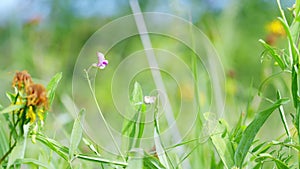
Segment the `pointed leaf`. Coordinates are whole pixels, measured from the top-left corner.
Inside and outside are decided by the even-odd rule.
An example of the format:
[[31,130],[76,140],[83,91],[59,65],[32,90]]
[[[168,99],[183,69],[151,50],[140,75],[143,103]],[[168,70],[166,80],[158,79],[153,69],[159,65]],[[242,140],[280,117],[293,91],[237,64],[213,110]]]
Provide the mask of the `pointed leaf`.
[[163,166],[157,158],[150,156],[146,156],[143,158],[143,162],[144,168],[155,169],[165,169],[167,168]]
[[74,156],[76,149],[77,149],[80,142],[82,138],[82,134],[83,130],[81,126],[81,122],[84,116],[84,114],[85,110],[83,108],[79,113],[77,118],[76,118],[74,122],[72,131],[71,136],[70,142],[69,155],[69,159],[71,160]]
[[130,98],[131,103],[134,107],[137,112],[140,108],[140,105],[143,104],[143,94],[142,89],[139,83],[137,82],[135,82],[134,85],[133,92],[132,90],[131,100]]
[[11,105],[7,107],[1,111],[0,110],[0,114],[3,114],[12,112],[16,110],[18,110],[25,107],[25,105]]
[[55,91],[58,85],[58,84],[62,77],[62,72],[58,73],[52,77],[52,78],[48,84],[46,88],[48,92],[47,95],[49,103],[49,107],[51,107],[53,101],[55,96]]
[[14,94],[10,92],[6,92],[6,95],[8,99],[9,99],[11,103],[14,103],[16,99],[16,94]]
[[[157,154],[160,161],[166,168],[170,168],[169,166],[167,155],[163,147],[161,140],[159,131],[158,122],[155,123],[154,132],[154,141]],[[156,120],[157,122],[157,119]]]
[[[224,138],[222,137],[222,133],[218,134],[212,134],[210,138],[219,156],[224,164],[224,167],[228,169],[231,169],[234,165],[234,152],[233,147],[229,139],[227,134],[226,133]],[[225,127],[222,124],[218,123],[216,127],[215,131],[223,131]]]
[[283,60],[277,53],[273,48],[274,47],[272,47],[266,43],[266,42],[261,39],[260,38],[259,43],[260,41],[267,50],[273,58],[278,64],[283,71],[286,67],[286,66]]
[[235,161],[235,165],[241,168],[242,168],[243,162],[256,135],[259,130],[268,118],[272,113],[272,112],[283,104],[284,104],[289,100],[287,99],[279,99],[270,107],[262,111],[256,115],[254,119],[248,126],[245,130],[242,136],[241,140],[238,145],[237,149],[234,156]]

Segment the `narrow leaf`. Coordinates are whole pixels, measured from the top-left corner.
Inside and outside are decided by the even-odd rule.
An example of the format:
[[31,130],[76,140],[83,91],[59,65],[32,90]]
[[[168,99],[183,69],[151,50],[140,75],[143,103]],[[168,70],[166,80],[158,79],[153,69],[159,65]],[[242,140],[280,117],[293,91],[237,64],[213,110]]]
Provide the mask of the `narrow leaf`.
[[10,92],[6,92],[6,95],[8,99],[9,99],[11,103],[14,103],[16,99],[16,94],[14,94]]
[[73,157],[77,148],[78,148],[78,146],[82,138],[82,133],[83,131],[81,125],[82,118],[85,116],[83,115],[85,111],[83,108],[79,113],[77,118],[76,118],[74,122],[72,131],[71,136],[70,142],[69,155],[69,159],[70,161]]
[[134,85],[133,92],[132,90],[131,100],[130,98],[131,103],[134,107],[137,112],[140,108],[140,106],[143,102],[143,94],[142,89],[139,83],[137,82],[135,82]]
[[258,160],[259,158],[266,159],[270,159],[275,162],[277,168],[280,169],[289,169],[289,167],[282,161],[272,156],[271,154],[267,153],[263,153],[259,155]]
[[165,169],[167,168],[163,166],[157,158],[150,156],[146,156],[143,158],[143,162],[144,168],[155,169]]
[[166,168],[170,168],[169,165],[167,158],[167,156],[162,144],[159,132],[159,130],[157,122],[155,123],[154,132],[154,141],[157,154],[160,161]]
[[241,140],[238,145],[237,149],[234,156],[235,164],[237,166],[241,168],[243,164],[244,158],[245,158],[254,139],[257,133],[262,126],[275,109],[277,109],[280,105],[284,104],[289,100],[287,99],[281,99],[279,100],[278,100],[270,107],[262,111],[256,115],[254,119],[248,126],[243,133]]
[[69,150],[67,147],[61,145],[61,144],[54,140],[46,137],[40,134],[38,134],[36,138],[39,141],[48,147],[55,152],[60,156],[67,161],[68,159],[67,152],[68,154]]
[[[291,138],[291,135],[289,131],[288,123],[287,123],[283,107],[281,104],[278,109],[279,109],[279,111],[282,123],[283,123],[286,133],[289,138]],[[281,99],[281,95],[278,89],[277,94],[277,99]]]
[[0,114],[3,114],[12,112],[16,110],[18,110],[26,106],[24,105],[11,105],[7,107],[1,111],[0,110]]
[[141,106],[140,111],[137,112],[137,114],[141,115],[139,116],[138,127],[139,125],[138,131],[136,143],[136,147],[139,147],[140,145],[140,141],[143,135],[144,131],[145,120],[146,116],[145,112],[146,108],[142,108],[147,106],[143,103]]
[[258,41],[262,43],[262,44],[267,50],[273,58],[278,64],[283,71],[286,67],[285,62],[284,64],[283,60],[277,53],[273,48],[264,41],[261,39]]
[[[234,165],[234,152],[233,147],[229,139],[227,133],[224,138],[222,137],[221,133],[219,134],[213,134],[210,138],[219,156],[224,164],[224,167],[228,169],[231,169]],[[219,123],[217,126],[216,131],[220,131],[224,130],[224,127]]]
[[58,84],[62,77],[62,72],[61,72],[59,73],[58,73],[52,77],[52,78],[48,84],[46,88],[48,92],[47,95],[49,103],[49,106],[51,106],[55,96],[55,91],[58,85]]

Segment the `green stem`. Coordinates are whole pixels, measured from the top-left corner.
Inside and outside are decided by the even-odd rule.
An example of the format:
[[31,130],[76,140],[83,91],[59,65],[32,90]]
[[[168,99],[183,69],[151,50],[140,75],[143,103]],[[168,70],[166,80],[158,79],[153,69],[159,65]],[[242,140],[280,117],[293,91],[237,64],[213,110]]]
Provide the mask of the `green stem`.
[[[66,157],[69,152],[69,148],[61,145],[61,144],[54,140],[49,138],[48,137],[38,133],[36,139],[49,148],[53,150],[59,155],[66,160],[68,160],[67,157]],[[114,160],[105,159],[100,157],[96,157],[82,154],[74,154],[74,157],[79,159],[86,160],[94,162],[98,162],[102,164],[111,164],[126,167],[128,164],[125,162],[113,161]]]
[[115,145],[123,160],[125,162],[126,160],[119,147],[113,135],[105,118],[103,115],[103,114],[99,105],[94,91],[92,87],[91,82],[89,78],[89,74],[88,73],[91,67],[89,68],[87,69],[89,70],[84,70],[86,74],[87,79],[89,87],[93,97],[95,103],[97,107],[99,113],[104,123],[106,128],[109,133],[110,137],[112,138],[113,142]]
[[90,161],[104,163],[117,165],[126,167],[128,164],[125,162],[121,162],[109,160],[102,158],[97,157],[93,157],[81,154],[76,155],[74,156],[77,157],[79,159],[87,160]]
[[6,157],[10,154],[15,147],[17,142],[16,140],[14,143],[4,155],[0,160],[0,164],[4,161]]

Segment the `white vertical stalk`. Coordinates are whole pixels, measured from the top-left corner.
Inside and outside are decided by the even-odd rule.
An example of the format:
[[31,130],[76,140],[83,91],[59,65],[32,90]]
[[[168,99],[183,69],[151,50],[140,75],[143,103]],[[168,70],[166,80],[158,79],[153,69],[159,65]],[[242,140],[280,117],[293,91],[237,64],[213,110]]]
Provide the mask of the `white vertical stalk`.
[[[158,64],[156,60],[155,55],[148,32],[142,13],[139,4],[137,0],[130,0],[130,6],[134,15],[134,17],[136,24],[146,55],[149,65],[152,68],[151,71],[156,87],[158,90],[166,93],[166,89],[160,72],[155,69],[159,69]],[[174,143],[177,143],[182,140],[182,138],[175,122],[174,114],[170,103],[170,100],[166,96],[165,102],[164,104],[162,99],[161,98],[162,105],[166,105],[165,110],[165,115],[169,126],[171,126],[172,138]],[[177,153],[179,156],[183,156],[185,151],[183,147],[181,146],[176,149]],[[186,163],[183,163],[183,168],[190,168],[190,167],[189,163],[184,162]]]

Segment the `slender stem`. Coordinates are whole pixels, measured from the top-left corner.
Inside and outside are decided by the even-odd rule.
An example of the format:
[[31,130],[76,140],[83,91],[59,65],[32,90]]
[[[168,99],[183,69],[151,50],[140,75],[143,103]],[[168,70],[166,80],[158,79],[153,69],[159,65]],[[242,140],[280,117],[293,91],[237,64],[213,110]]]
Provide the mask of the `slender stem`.
[[4,155],[0,160],[0,164],[4,161],[6,157],[10,154],[16,145],[17,141],[14,142],[14,143],[10,148]]
[[121,151],[115,139],[105,118],[103,115],[103,114],[99,105],[94,91],[91,84],[91,80],[90,82],[88,71],[89,71],[91,67],[89,67],[88,70],[83,69],[85,70],[83,71],[85,71],[88,83],[90,89],[94,100],[97,107],[99,113],[101,117],[104,122],[106,128],[109,133],[110,137],[112,138],[113,142],[115,145],[123,160],[126,161],[124,156]]
[[121,162],[109,160],[98,157],[93,157],[81,154],[79,154],[75,156],[77,157],[77,158],[90,161],[99,162],[104,163],[117,165],[126,167],[128,164],[125,162]]
[[[17,118],[19,119],[15,122],[13,122],[13,126],[14,125],[11,131],[10,130],[9,139],[9,146],[11,146],[12,141],[12,137],[14,133],[17,135],[18,135],[18,133],[16,129],[17,126],[20,120],[20,118]],[[12,116],[15,116],[13,112]]]
[[[68,154],[70,148],[63,146],[56,141],[45,136],[39,133],[37,135],[37,140],[41,143],[53,150],[59,155],[65,159],[66,161],[67,159],[63,157],[65,156],[63,155]],[[117,165],[126,167],[128,165],[126,162],[112,161],[114,160],[105,159],[100,157],[96,157],[88,155],[82,154],[74,154],[74,157],[79,159],[86,160],[94,162],[100,162],[102,166],[103,162],[104,163]]]

